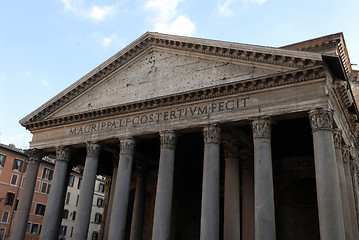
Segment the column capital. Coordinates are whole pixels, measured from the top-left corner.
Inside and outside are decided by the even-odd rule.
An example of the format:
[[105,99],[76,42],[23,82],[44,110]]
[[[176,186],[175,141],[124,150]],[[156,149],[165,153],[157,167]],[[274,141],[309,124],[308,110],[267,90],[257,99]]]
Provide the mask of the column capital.
[[333,134],[334,134],[333,136],[334,140],[334,144],[336,148],[341,148],[342,137],[342,133],[341,130],[336,128],[336,129],[333,130]]
[[236,140],[230,140],[228,141],[224,141],[223,143],[224,153],[225,159],[236,158],[237,160],[239,156],[239,152],[238,141]]
[[96,142],[87,142],[86,145],[87,153],[86,157],[97,158],[95,159],[99,158],[101,146]]
[[350,161],[350,159],[351,155],[349,146],[345,145],[344,145],[342,149],[344,150],[342,150],[343,152],[343,162],[345,163],[349,163]]
[[221,132],[221,130],[218,124],[213,124],[208,126],[207,126],[203,128],[203,132],[204,140],[205,143],[211,143],[220,144]]
[[35,163],[40,162],[40,161],[43,156],[43,152],[41,150],[34,148],[35,149],[30,149],[28,150],[29,162],[33,162]]
[[175,149],[176,145],[176,133],[174,131],[170,130],[168,130],[160,132],[160,143],[161,149]]
[[318,130],[328,130],[332,131],[333,129],[333,112],[334,111],[321,108],[319,108],[309,112],[309,118],[312,130],[312,132],[314,132]]
[[56,161],[63,161],[68,162],[70,157],[70,148],[63,146],[60,146],[56,147]]
[[132,155],[134,154],[135,144],[135,139],[131,137],[126,138],[120,139],[120,154],[126,153]]
[[252,128],[253,135],[253,139],[262,138],[271,138],[271,120],[270,122],[269,118],[258,118],[260,119],[253,120],[251,124]]

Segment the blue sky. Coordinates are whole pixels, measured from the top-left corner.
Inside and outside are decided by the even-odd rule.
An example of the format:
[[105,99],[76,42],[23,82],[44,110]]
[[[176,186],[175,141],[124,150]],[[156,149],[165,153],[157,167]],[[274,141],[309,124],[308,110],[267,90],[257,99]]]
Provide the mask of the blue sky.
[[18,121],[140,36],[147,31],[151,31],[252,44],[276,47],[343,31],[349,52],[351,62],[359,64],[359,0],[353,0],[204,0],[129,0],[115,1],[105,0],[101,1],[79,0],[15,0],[11,1],[0,0],[0,142],[4,144],[14,143],[18,148],[27,148],[32,135],[20,125]]

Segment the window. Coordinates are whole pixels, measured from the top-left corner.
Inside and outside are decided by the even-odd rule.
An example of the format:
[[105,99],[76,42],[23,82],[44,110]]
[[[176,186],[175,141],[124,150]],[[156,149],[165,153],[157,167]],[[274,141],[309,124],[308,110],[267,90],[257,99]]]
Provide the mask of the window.
[[99,192],[103,193],[104,191],[104,184],[102,183],[100,183],[98,188],[98,192]]
[[71,227],[70,238],[73,236],[73,227]]
[[78,185],[78,187],[76,188],[80,189],[81,188],[82,178],[79,178]]
[[76,206],[78,206],[79,200],[79,195],[77,195],[76,204]]
[[33,234],[37,234],[39,229],[39,224],[37,223],[33,223],[31,229],[31,233]]
[[64,219],[68,219],[68,217],[69,211],[65,209],[63,210],[63,214],[62,218]]
[[17,200],[16,198],[15,204],[14,211],[17,211],[18,206],[19,202],[19,197]]
[[97,206],[99,207],[103,207],[103,201],[105,201],[101,198],[98,198],[97,201]]
[[46,182],[42,182],[42,184],[40,192],[42,193],[46,193],[47,192],[47,188],[48,184]]
[[50,193],[51,185],[52,184],[48,184],[48,185],[47,189],[46,194],[49,194]]
[[46,207],[44,204],[39,203],[36,205],[35,214],[39,215],[44,216]]
[[9,212],[8,211],[4,211],[1,219],[1,222],[6,223],[8,222]]
[[70,200],[70,192],[67,192],[65,203],[65,204],[69,204]]
[[50,181],[53,179],[53,170],[52,170],[48,168],[44,168],[43,171],[42,178]]
[[27,224],[26,233],[30,233],[31,229],[31,222],[28,222]]
[[99,235],[97,231],[94,231],[92,235],[92,240],[98,240],[98,235]]
[[98,213],[95,214],[95,218],[94,222],[98,224],[100,224],[102,220],[102,215]]
[[67,228],[67,226],[63,225],[61,225],[60,232],[60,236],[66,236]]
[[6,229],[0,229],[0,240],[6,239],[5,238],[5,233]]
[[10,185],[17,185],[18,175],[16,174],[12,174],[11,181],[10,180]]
[[72,220],[75,220],[76,218],[76,211],[73,211],[72,216]]
[[15,193],[9,192],[8,192],[6,196],[5,203],[5,205],[9,205],[12,206],[14,202],[15,198]]
[[0,167],[4,167],[6,159],[6,155],[0,154]]
[[68,186],[73,187],[74,183],[75,177],[74,175],[70,175],[69,178]]
[[19,159],[15,159],[14,161],[12,170],[19,171],[19,173],[22,169],[23,163],[23,161]]
[[[28,163],[29,162],[25,161],[24,166],[23,173],[26,173]],[[40,227],[41,229],[41,226]]]
[[23,186],[24,181],[25,177],[26,176],[22,176],[21,183],[20,184],[20,188],[24,187]]

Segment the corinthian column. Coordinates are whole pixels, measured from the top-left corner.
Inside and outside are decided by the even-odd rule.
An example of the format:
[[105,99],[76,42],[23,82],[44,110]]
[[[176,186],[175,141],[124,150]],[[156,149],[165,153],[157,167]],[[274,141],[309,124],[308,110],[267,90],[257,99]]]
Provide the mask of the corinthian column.
[[347,240],[349,240],[353,239],[352,229],[350,216],[349,205],[347,189],[345,175],[343,160],[342,151],[341,145],[342,139],[341,131],[339,129],[335,129],[333,133],[334,133],[334,140],[336,159],[338,174],[339,184],[340,190],[340,194],[342,206],[343,219],[345,230],[345,236]]
[[65,186],[66,179],[67,173],[67,169],[70,156],[70,152],[69,148],[63,147],[56,147],[56,159],[53,180],[51,190],[48,198],[46,210],[44,219],[44,223],[41,234],[40,239],[43,240],[52,239],[56,239],[59,237],[55,235],[57,235],[60,221],[57,220],[62,219],[58,217],[61,216],[63,211],[63,202],[59,200],[63,198],[63,190]]
[[240,190],[239,182],[240,184],[239,175],[239,156],[238,141],[227,141],[222,145],[224,146],[225,166],[225,178],[224,201],[224,240],[240,240]]
[[272,168],[271,145],[271,125],[269,119],[257,119],[252,122],[252,127],[254,143],[254,172],[255,194],[255,240],[276,240],[275,223],[274,196],[273,183]]
[[341,240],[345,239],[345,235],[343,219],[342,206],[340,196],[339,182],[338,175],[335,150],[333,136],[333,112],[325,109],[317,109],[310,112],[309,115],[310,122],[312,129],[314,149],[315,170],[316,174],[317,196],[318,203],[319,221],[321,239],[332,240]]
[[130,240],[140,240],[142,239],[142,235],[144,216],[145,199],[146,191],[146,180],[147,174],[146,170],[145,163],[142,163],[137,165],[137,174],[136,185],[135,200],[133,210],[131,226]]
[[248,153],[245,154],[241,154],[240,159],[241,159],[242,173],[242,231],[242,238],[245,240],[255,240],[255,225],[254,202],[254,182],[253,157]]
[[97,169],[101,146],[98,143],[88,142],[86,148],[87,146],[87,153],[82,183],[81,185],[79,202],[78,211],[75,224],[74,236],[74,240],[86,240],[87,238],[91,212],[92,203],[93,199],[94,189],[96,178]]
[[18,208],[16,215],[13,231],[11,239],[14,240],[22,240],[25,238],[25,234],[32,202],[33,195],[37,177],[40,161],[42,157],[42,152],[36,149],[29,149],[29,157],[26,175],[23,186]]
[[125,138],[120,140],[120,149],[119,164],[115,187],[114,192],[114,196],[111,217],[110,222],[110,226],[108,239],[111,240],[124,239],[125,233],[126,222],[129,192],[131,176],[133,157],[135,146],[135,140],[132,138]]
[[156,195],[154,218],[152,240],[165,240],[169,239],[170,232],[171,214],[172,201],[173,185],[174,161],[175,156],[176,136],[174,131],[164,131],[160,133],[161,150],[157,184]]
[[349,147],[344,145],[343,150],[343,158],[344,170],[346,181],[347,196],[349,207],[351,223],[353,235],[353,239],[359,239],[358,223],[356,213],[357,213],[355,205],[355,199],[354,194],[352,177],[350,169],[350,160],[351,160]]
[[202,196],[201,219],[201,223],[200,240],[219,240],[219,187],[220,165],[220,129],[218,125],[211,125],[203,128],[204,142],[204,156],[203,175]]

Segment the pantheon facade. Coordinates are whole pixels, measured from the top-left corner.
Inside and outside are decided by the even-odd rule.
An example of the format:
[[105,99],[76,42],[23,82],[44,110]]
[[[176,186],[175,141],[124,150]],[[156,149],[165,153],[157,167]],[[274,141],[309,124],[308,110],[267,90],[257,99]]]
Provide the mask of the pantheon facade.
[[338,33],[278,48],[252,45],[147,32],[143,35],[20,121],[33,135],[29,153],[29,164],[14,226],[12,240],[21,240],[25,232],[40,159],[44,156],[56,158],[53,182],[46,209],[40,240],[50,240],[58,238],[69,172],[75,166],[83,168],[83,178],[72,240],[87,240],[96,173],[107,176],[105,207],[100,239],[161,240],[276,240],[309,240],[313,239],[330,240],[359,239],[358,226],[358,112],[355,87],[359,72],[352,69],[343,34]]

